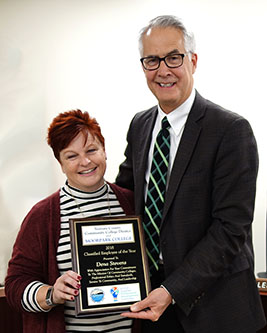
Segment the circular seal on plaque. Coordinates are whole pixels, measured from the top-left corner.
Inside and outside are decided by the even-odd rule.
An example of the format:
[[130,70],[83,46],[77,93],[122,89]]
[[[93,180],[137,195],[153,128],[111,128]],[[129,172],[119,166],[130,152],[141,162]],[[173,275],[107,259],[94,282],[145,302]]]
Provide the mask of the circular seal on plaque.
[[97,288],[93,290],[92,291],[90,294],[90,296],[93,302],[98,303],[102,301],[104,297],[104,291],[101,289]]

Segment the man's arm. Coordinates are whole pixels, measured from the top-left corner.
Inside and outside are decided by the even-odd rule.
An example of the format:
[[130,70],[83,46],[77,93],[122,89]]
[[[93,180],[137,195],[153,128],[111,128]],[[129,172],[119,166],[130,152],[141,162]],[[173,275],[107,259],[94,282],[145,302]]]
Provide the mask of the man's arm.
[[219,144],[211,176],[211,200],[207,204],[211,205],[210,216],[211,222],[209,228],[205,231],[204,235],[188,253],[177,269],[162,283],[170,293],[180,308],[188,315],[196,304],[210,288],[224,275],[229,274],[249,268],[253,269],[252,264],[253,259],[251,253],[251,225],[253,218],[258,166],[258,156],[256,142],[249,123],[244,119],[240,117],[232,120],[225,130]]
[[[211,223],[205,234],[187,254],[179,267],[168,276],[166,280],[162,283],[174,299],[176,304],[188,315],[197,303],[216,281],[226,273],[231,274],[230,265],[234,271],[247,269],[252,266],[249,262],[251,259],[246,251],[249,246],[253,216],[258,164],[258,158],[256,142],[249,123],[241,117],[234,120],[228,127],[220,140],[211,178],[212,185],[211,206]],[[131,315],[125,314],[136,318],[148,318],[155,321],[158,314],[161,314],[170,302],[171,298],[165,299],[161,293],[165,292],[163,288],[157,288],[146,299],[133,306]],[[243,264],[236,265],[236,259],[242,259]],[[161,308],[154,306],[160,299],[161,303]],[[133,312],[143,310],[147,313],[139,313]],[[147,306],[151,311],[146,311]]]

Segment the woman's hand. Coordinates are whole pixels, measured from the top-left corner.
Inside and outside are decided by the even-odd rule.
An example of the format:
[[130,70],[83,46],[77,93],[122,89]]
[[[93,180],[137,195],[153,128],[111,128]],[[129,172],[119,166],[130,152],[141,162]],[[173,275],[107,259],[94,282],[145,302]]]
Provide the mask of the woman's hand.
[[74,272],[69,270],[57,279],[53,287],[54,287],[53,292],[52,299],[53,303],[58,304],[63,304],[67,300],[71,301],[75,299],[73,298],[79,294],[81,276]]
[[[75,296],[79,294],[81,276],[79,276],[76,272],[69,270],[58,278],[53,286],[52,301],[54,305],[60,304],[64,304],[66,300],[73,301]],[[51,309],[51,306],[47,306],[45,298],[48,290],[51,286],[45,285],[38,290],[37,297],[37,301],[40,306],[45,310]]]

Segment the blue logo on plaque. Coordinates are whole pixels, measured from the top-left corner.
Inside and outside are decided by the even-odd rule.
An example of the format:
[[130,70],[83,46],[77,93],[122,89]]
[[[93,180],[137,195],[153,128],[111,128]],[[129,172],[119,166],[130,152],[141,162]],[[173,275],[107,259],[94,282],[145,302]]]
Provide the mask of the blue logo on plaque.
[[104,293],[103,290],[97,288],[95,289],[91,292],[90,296],[93,302],[97,303],[102,301],[104,297]]
[[114,299],[114,301],[117,301],[117,298],[119,293],[119,289],[116,287],[114,287],[110,289],[110,291]]

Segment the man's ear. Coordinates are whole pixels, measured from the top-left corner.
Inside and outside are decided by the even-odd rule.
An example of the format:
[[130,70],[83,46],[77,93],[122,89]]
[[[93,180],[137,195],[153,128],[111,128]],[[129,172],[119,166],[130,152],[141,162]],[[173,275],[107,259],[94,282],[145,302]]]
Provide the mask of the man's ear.
[[194,74],[196,70],[197,66],[198,57],[196,53],[194,53],[192,54],[191,55],[192,70],[192,74]]

